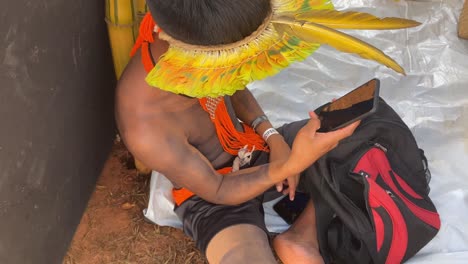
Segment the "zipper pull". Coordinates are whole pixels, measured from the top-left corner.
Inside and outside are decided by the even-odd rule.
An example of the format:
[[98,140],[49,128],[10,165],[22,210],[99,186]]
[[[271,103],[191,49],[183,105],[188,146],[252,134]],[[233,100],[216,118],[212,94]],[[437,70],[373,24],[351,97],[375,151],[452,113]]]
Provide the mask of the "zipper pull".
[[362,170],[361,170],[357,173],[360,175],[366,177],[364,178],[369,178],[369,174]]
[[387,190],[385,190],[387,194],[391,197],[395,197],[393,193],[391,191]]
[[380,149],[386,153],[388,150],[387,148],[386,148],[382,145],[378,143],[374,143],[374,146]]

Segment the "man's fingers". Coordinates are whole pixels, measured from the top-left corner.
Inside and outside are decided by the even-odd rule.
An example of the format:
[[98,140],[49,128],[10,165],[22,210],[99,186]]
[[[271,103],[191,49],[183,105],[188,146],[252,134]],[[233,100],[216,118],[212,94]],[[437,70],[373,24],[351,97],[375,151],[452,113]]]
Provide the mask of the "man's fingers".
[[359,126],[360,122],[361,121],[357,121],[343,128],[339,129],[338,130],[326,133],[327,134],[333,135],[338,141],[343,139],[352,135],[356,128]]
[[295,190],[292,189],[292,188],[288,188],[282,191],[283,196],[284,195],[288,195],[290,200],[292,201],[294,200]]
[[359,125],[361,121],[357,121],[343,128],[338,130],[339,131],[342,133],[343,137],[344,138],[349,136],[352,135],[355,130]]
[[295,197],[296,185],[295,183],[294,185],[290,185],[289,189],[288,187],[289,191],[289,197],[291,201],[293,201]]
[[276,185],[276,189],[279,193],[280,192],[283,190],[283,183],[282,182],[274,184]]
[[332,149],[337,146],[339,142],[345,138],[351,136],[360,123],[360,121],[357,121],[343,128],[339,129],[335,131],[324,133],[316,133],[322,137],[327,138],[327,142],[328,141],[334,145],[330,145],[331,149]]
[[314,112],[316,111],[309,111],[309,115],[311,119],[319,119],[316,113]]
[[288,186],[283,192],[283,194],[288,195],[290,200],[293,201],[295,197],[295,193],[297,184],[297,178],[295,177],[291,177],[287,179],[287,186]]
[[308,123],[311,127],[312,126],[314,132],[320,128],[320,120],[317,115],[316,115],[314,111],[310,111],[309,113],[310,119]]

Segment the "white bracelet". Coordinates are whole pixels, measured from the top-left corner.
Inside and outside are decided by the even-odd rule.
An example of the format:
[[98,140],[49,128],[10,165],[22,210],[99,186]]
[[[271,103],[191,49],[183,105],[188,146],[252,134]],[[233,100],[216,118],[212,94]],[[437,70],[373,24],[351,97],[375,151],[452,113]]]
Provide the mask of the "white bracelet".
[[270,128],[266,130],[263,134],[263,136],[262,136],[265,142],[267,141],[269,137],[275,134],[279,134],[279,132],[274,128]]

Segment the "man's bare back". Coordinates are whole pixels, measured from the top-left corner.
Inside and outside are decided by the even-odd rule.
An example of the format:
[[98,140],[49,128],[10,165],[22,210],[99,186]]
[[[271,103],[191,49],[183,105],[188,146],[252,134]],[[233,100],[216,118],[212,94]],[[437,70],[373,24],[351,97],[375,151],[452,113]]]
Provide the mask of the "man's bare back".
[[[186,141],[193,146],[205,156],[214,168],[218,169],[224,166],[230,166],[233,159],[233,156],[225,152],[222,147],[217,138],[215,128],[208,115],[202,108],[197,99],[171,93],[149,86],[144,80],[147,74],[140,60],[140,54],[136,54],[131,60],[122,76],[120,83],[116,92],[116,113],[119,130],[124,138],[145,137],[161,133],[170,135],[174,141]],[[151,46],[153,57],[157,58],[167,50],[167,44],[162,41],[158,41]],[[157,152],[162,156],[165,152]]]

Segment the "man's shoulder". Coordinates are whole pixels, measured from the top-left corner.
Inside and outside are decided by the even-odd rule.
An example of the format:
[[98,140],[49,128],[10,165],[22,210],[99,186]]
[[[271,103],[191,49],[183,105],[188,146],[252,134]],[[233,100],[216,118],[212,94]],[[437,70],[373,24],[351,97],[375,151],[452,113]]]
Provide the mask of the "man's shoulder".
[[130,133],[133,139],[145,137],[151,135],[163,135],[167,133],[174,133],[174,131],[168,132],[168,127],[163,125],[171,123],[170,112],[163,108],[163,100],[167,99],[168,95],[161,90],[150,86],[145,82],[146,73],[138,58],[139,54],[136,54],[130,61],[124,71],[117,85],[116,94],[116,118],[122,129]]
[[118,81],[117,86],[119,89],[123,89],[138,86],[147,86],[145,79],[147,74],[141,62],[138,58],[139,54],[134,55],[129,61],[122,74]]
[[[146,82],[146,78],[148,73],[142,61],[142,55],[141,50],[137,50],[133,57],[131,57],[120,78],[117,84],[117,92],[124,91],[133,92],[139,88],[146,88],[150,87]],[[150,44],[151,52],[148,53],[153,56],[152,57],[153,62],[156,63],[159,61],[159,57],[163,55],[167,51],[168,47],[168,43],[159,39],[155,36],[155,42]]]

